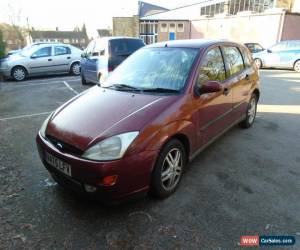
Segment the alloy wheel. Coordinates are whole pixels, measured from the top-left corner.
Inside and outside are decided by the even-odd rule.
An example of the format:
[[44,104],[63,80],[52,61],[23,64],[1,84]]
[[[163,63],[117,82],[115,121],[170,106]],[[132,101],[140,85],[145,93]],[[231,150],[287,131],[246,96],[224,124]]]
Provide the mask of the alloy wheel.
[[256,111],[257,107],[255,106],[257,106],[257,102],[255,98],[252,98],[249,104],[247,115],[248,115],[248,120],[249,124],[252,124],[254,121],[256,115]]
[[80,73],[80,64],[79,63],[75,63],[74,65],[73,63],[72,69],[72,73],[75,75],[79,75]]
[[294,68],[294,69],[296,72],[300,72],[300,60],[299,60],[295,63]]
[[26,72],[21,68],[18,68],[13,71],[13,76],[15,80],[20,81],[24,80],[26,76]]
[[180,177],[182,173],[183,163],[183,159],[181,151],[177,148],[174,148],[169,151],[164,160],[161,175],[161,179],[162,185],[165,190],[170,190],[174,189],[177,185],[180,179]]

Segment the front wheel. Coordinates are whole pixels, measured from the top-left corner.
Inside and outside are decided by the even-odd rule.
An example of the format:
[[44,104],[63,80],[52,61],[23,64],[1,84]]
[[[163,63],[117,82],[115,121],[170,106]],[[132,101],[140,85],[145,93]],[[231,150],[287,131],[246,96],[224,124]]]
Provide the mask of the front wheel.
[[11,74],[14,80],[17,81],[22,81],[26,79],[27,73],[25,69],[25,68],[17,66],[18,67],[14,67],[12,70],[12,73]]
[[295,71],[300,73],[300,60],[299,60],[297,61],[296,61],[294,65],[294,69]]
[[246,113],[246,118],[240,124],[241,127],[244,128],[250,128],[253,124],[256,117],[257,105],[258,99],[256,94],[252,94],[251,98],[248,105]]
[[152,177],[150,189],[150,193],[159,198],[165,198],[171,195],[178,187],[182,176],[183,170],[186,164],[186,152],[184,147],[182,143],[177,139],[173,139],[166,144],[160,153],[153,172]]

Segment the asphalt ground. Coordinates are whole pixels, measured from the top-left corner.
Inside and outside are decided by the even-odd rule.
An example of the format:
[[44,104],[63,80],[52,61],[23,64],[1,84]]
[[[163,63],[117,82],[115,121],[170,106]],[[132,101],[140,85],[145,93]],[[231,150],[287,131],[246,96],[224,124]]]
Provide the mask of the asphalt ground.
[[11,81],[0,82],[0,249],[239,249],[239,240],[241,235],[290,235],[296,237],[296,245],[284,248],[271,247],[274,249],[300,249],[300,74],[291,71],[273,70],[261,70],[262,91],[256,120],[252,129],[244,130],[236,126],[200,154],[189,166],[176,193],[164,201],[147,197],[131,202],[109,207],[99,203],[79,198],[59,187],[51,178],[39,159],[35,143],[35,137],[43,121],[49,113],[74,96],[92,86],[82,87],[79,77],[67,76],[60,76],[44,78],[35,78],[19,83]]

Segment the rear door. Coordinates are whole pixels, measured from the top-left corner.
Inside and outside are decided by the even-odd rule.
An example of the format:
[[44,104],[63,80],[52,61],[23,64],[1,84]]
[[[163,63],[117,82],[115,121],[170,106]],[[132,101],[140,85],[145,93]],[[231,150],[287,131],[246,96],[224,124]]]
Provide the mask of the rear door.
[[129,56],[136,51],[142,47],[145,46],[144,42],[140,39],[139,39],[119,38],[121,39],[113,39],[109,41],[109,52],[110,56],[109,59],[108,66],[110,70],[113,70],[120,64]]
[[199,139],[199,148],[217,136],[226,128],[231,124],[232,100],[233,96],[232,87],[233,83],[231,79],[227,80],[226,75],[223,57],[219,46],[210,48],[206,53],[201,61],[199,68],[198,78],[196,83],[199,87],[209,81],[219,81],[223,87],[223,91],[215,93],[204,94],[195,100],[195,104],[197,105],[198,115],[198,126],[200,138]]
[[29,59],[28,65],[32,74],[45,74],[53,72],[53,61],[52,50],[52,46],[48,46],[37,49],[35,52],[32,53],[30,58]]
[[227,76],[232,80],[233,84],[232,88],[233,92],[233,111],[232,115],[236,121],[237,120],[240,119],[245,113],[248,103],[251,88],[252,84],[256,81],[256,73],[252,58],[248,51],[245,48],[237,46],[223,46],[222,49],[224,54],[227,73]]
[[300,41],[290,41],[286,42],[286,49],[280,53],[280,66],[283,68],[293,68],[295,61],[300,58],[299,56],[300,52]]
[[71,53],[71,49],[67,46],[55,45],[54,47],[54,51],[53,62],[54,66],[53,67],[54,71],[59,72],[69,72],[70,68],[70,63],[72,59]]

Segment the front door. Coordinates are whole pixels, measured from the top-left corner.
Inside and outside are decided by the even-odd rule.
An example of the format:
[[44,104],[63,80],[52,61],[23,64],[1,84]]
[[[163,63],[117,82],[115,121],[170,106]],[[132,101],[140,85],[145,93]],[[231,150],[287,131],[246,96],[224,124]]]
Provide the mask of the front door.
[[31,73],[34,74],[40,74],[49,73],[53,72],[53,61],[52,50],[52,46],[48,46],[39,49],[33,53],[29,59],[29,61],[28,65]]
[[198,129],[199,133],[198,140],[198,144],[199,148],[206,144],[221,133],[225,128],[229,126],[232,121],[232,119],[230,115],[232,111],[232,100],[233,96],[232,89],[233,82],[230,80],[226,80],[226,73],[223,59],[220,48],[218,46],[209,49],[203,57],[199,67],[199,71],[197,81],[196,83],[199,87],[209,81],[217,81],[223,86],[223,90],[219,92],[200,95],[195,102],[197,106],[198,118]]

